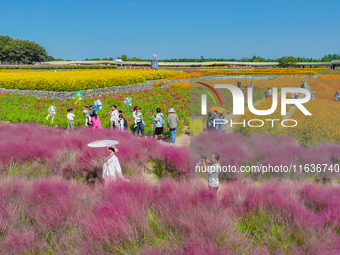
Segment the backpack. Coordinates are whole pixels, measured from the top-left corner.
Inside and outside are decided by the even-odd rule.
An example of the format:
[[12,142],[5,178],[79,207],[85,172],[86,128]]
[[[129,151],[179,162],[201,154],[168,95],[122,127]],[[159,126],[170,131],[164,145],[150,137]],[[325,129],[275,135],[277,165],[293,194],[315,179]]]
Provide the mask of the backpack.
[[163,127],[164,127],[166,123],[165,122],[163,115],[160,115],[162,118],[160,122],[161,122],[162,126]]

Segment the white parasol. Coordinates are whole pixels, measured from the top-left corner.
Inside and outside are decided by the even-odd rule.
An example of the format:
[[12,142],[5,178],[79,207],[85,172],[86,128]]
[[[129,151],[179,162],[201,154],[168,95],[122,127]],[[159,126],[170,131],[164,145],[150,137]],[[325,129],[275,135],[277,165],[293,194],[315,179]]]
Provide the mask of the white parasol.
[[114,147],[117,152],[118,152],[118,149],[114,146],[117,145],[119,142],[115,140],[97,140],[97,141],[89,143],[88,146],[91,147],[95,148],[104,147]]

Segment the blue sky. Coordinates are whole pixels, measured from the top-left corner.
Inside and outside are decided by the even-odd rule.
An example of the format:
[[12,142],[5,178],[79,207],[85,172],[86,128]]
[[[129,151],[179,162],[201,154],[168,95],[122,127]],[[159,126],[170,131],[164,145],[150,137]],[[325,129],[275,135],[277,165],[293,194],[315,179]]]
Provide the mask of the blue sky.
[[237,58],[259,56],[266,58],[275,58],[292,55],[294,56],[319,58],[327,54],[340,53],[340,16],[337,12],[340,8],[340,0],[313,1],[315,0],[275,1],[271,0],[215,1],[180,1],[176,0],[170,1],[133,0],[129,1],[115,0],[71,0],[66,1],[36,0],[29,1],[19,0],[4,1],[0,0],[0,35],[8,35],[13,38],[27,39],[36,42],[45,47],[49,55],[59,58],[82,60],[86,58],[94,58],[115,57],[125,54],[129,57],[151,58],[154,53],[158,55],[158,59],[173,58],[198,58],[202,55],[206,58]]

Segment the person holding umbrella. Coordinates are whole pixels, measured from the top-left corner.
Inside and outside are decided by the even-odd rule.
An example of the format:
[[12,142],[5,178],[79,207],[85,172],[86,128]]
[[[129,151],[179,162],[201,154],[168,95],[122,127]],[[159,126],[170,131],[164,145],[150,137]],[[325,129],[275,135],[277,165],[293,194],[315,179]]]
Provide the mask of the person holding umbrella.
[[121,167],[118,158],[115,154],[115,148],[111,147],[108,148],[109,155],[108,157],[104,157],[104,160],[105,162],[103,166],[103,172],[102,176],[105,181],[105,185],[107,188],[109,184],[115,181],[116,181],[116,175],[118,175],[121,179],[125,181],[129,181],[130,180],[126,179],[123,177]]

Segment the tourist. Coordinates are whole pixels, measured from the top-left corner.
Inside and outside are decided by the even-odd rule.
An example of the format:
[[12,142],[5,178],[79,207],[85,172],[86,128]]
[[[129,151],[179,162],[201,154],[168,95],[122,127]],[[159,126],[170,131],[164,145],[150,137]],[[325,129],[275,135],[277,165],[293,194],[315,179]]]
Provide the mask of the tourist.
[[[295,93],[292,92],[291,94],[291,98],[294,99],[295,99]],[[295,106],[295,104],[291,104],[291,106]]]
[[207,127],[208,131],[212,130],[213,126],[213,121],[214,119],[211,112],[209,112],[208,115],[207,123]]
[[85,116],[86,120],[85,122],[85,126],[89,126],[88,125],[90,122],[90,113],[89,106],[90,105],[86,104],[84,109],[83,112]]
[[[224,125],[224,121],[222,123],[220,120],[219,129],[217,130],[223,131]],[[222,120],[224,120],[224,115],[225,114],[221,113],[219,115],[219,119]]]
[[265,90],[265,98],[272,96],[272,92],[270,88],[267,88],[266,92]]
[[251,83],[250,82],[249,88],[252,88],[253,90],[254,86],[252,83]]
[[136,105],[133,109],[133,111],[132,115],[134,119],[134,127],[136,128],[137,127],[137,123],[136,118],[137,120],[136,115],[137,111],[135,110],[139,107],[137,106]]
[[67,109],[68,114],[67,115],[68,123],[67,128],[68,132],[69,130],[74,129],[74,119],[75,115],[73,113],[73,109]]
[[163,141],[164,137],[163,132],[163,128],[165,124],[164,116],[163,115],[160,108],[157,108],[156,111],[157,112],[156,116],[151,116],[154,118],[155,124],[155,139],[157,139],[159,135],[160,137]]
[[220,123],[219,118],[219,114],[217,110],[216,109],[213,113],[214,117],[213,117],[215,125],[215,129],[217,130],[221,129],[219,127],[220,124],[218,123]]
[[116,175],[118,175],[121,179],[125,181],[129,181],[130,180],[126,179],[123,177],[121,167],[118,158],[115,154],[115,150],[113,147],[109,147],[108,149],[109,155],[108,157],[104,158],[103,172],[102,177],[105,181],[105,185],[107,188],[109,184],[115,181],[116,181]]
[[175,110],[172,108],[167,112],[169,112],[168,119],[168,125],[170,132],[171,139],[171,143],[169,144],[174,145],[175,143],[176,137],[176,133],[177,125],[179,121],[177,114],[175,114]]
[[108,112],[111,117],[110,120],[110,129],[112,129],[116,127],[117,124],[118,126],[118,121],[119,121],[118,117],[119,113],[118,112],[117,107],[116,105],[112,105],[112,110],[109,112]]
[[314,90],[311,94],[311,100],[315,99],[315,92]]
[[139,131],[141,131],[141,136],[147,137],[145,135],[143,123],[144,123],[143,120],[143,115],[140,111],[141,109],[140,107],[136,107],[135,109],[135,113],[134,111],[133,116],[135,120],[136,131],[137,135],[139,135]]
[[127,122],[121,113],[118,117],[119,121],[117,125],[117,127],[120,129],[118,130],[125,131],[126,131],[128,127]]
[[[208,182],[209,190],[215,194],[216,196],[217,194],[217,193],[219,185],[219,177],[218,177],[220,169],[220,162],[219,164],[220,155],[216,153],[215,153],[211,155],[211,160],[208,160],[203,154],[203,156],[202,160],[204,169],[206,169],[208,173]],[[208,164],[208,166],[205,165]]]
[[307,83],[304,79],[301,83],[301,88],[305,88],[306,90],[307,86]]
[[240,88],[241,88],[241,82],[239,81],[237,81],[237,87]]
[[98,129],[102,129],[101,123],[100,122],[100,118],[96,116],[98,115],[95,113],[91,120],[92,124],[93,122],[92,129],[93,130],[97,129],[95,128],[97,127]]
[[339,102],[340,99],[340,95],[339,90],[337,90],[334,96],[334,100]]
[[92,105],[91,104],[89,108],[90,112],[90,117],[92,120],[92,116],[93,118],[96,114],[95,110],[93,108],[95,107]]
[[[294,93],[294,98],[297,99],[298,99],[299,95],[299,93],[297,92]],[[296,88],[298,88],[297,86]]]

